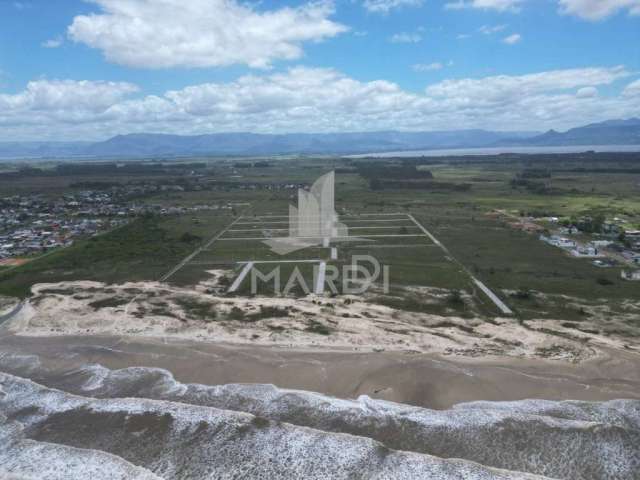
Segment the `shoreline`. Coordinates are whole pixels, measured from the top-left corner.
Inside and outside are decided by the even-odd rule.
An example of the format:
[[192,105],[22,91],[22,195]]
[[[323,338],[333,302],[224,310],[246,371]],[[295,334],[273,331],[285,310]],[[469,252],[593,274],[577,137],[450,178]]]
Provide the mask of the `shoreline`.
[[533,320],[464,318],[398,310],[359,298],[310,296],[302,298],[221,296],[211,292],[217,283],[215,279],[192,290],[155,282],[108,285],[96,282],[67,282],[34,285],[32,297],[0,327],[0,369],[54,387],[68,374],[97,364],[113,370],[136,368],[165,369],[177,382],[209,385],[244,384],[273,384],[280,388],[317,392],[339,398],[356,398],[360,395],[428,408],[442,409],[470,401],[511,401],[529,399],[602,401],[623,398],[640,399],[640,347],[636,338],[569,330],[553,320]]
[[[1,327],[4,331],[20,336],[39,337],[70,336],[127,336],[133,338],[175,339],[261,347],[299,348],[312,351],[328,350],[366,352],[436,353],[446,356],[517,358],[546,358],[578,363],[600,355],[600,351],[609,348],[640,353],[640,345],[636,337],[621,328],[612,332],[596,331],[567,322],[544,319],[521,321],[511,318],[492,318],[450,316],[400,310],[377,303],[372,299],[346,296],[342,297],[309,296],[303,298],[281,297],[247,297],[225,296],[210,292],[213,284],[202,284],[193,289],[180,288],[163,283],[146,282],[109,285],[96,282],[63,282],[55,284],[40,284],[33,287],[34,295]],[[430,290],[425,295],[443,295]],[[619,319],[611,328],[626,319]]]
[[[132,367],[167,370],[178,382],[211,385],[240,384],[272,384],[280,388],[309,391],[346,399],[367,395],[373,398],[435,409],[446,409],[458,403],[473,401],[512,401],[528,399],[601,401],[625,398],[640,399],[640,358],[635,354],[612,350],[599,357],[586,360],[578,364],[544,359],[490,358],[474,358],[438,355],[433,353],[361,352],[228,344],[168,338],[162,339],[101,336],[18,337],[4,334],[0,338],[1,370],[31,378],[46,385],[53,385],[64,380],[66,374],[96,364],[116,370]],[[48,372],[42,373],[42,366],[46,366]]]

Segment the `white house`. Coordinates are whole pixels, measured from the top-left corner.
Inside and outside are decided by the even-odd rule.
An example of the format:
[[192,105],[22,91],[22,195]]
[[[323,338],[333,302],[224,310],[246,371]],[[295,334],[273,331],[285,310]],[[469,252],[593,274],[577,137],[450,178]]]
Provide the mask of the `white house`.
[[594,247],[586,246],[580,246],[571,250],[572,255],[579,257],[596,257],[600,256],[598,249]]
[[555,235],[550,236],[552,237],[548,237],[541,235],[539,239],[551,245],[556,246],[562,248],[573,248],[576,246],[576,242],[566,238]]
[[622,271],[621,275],[623,280],[634,281],[640,281],[640,270],[632,272]]
[[589,244],[595,248],[602,248],[607,247],[613,244],[615,242],[608,240],[595,240],[591,242]]

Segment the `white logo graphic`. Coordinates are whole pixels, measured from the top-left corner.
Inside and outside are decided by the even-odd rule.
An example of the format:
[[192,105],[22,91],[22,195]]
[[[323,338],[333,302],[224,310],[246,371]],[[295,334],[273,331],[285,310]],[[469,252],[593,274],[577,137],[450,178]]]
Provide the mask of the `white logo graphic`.
[[355,237],[348,238],[348,229],[346,225],[338,222],[338,216],[335,210],[334,192],[335,188],[335,175],[333,171],[319,178],[311,187],[309,191],[298,189],[298,207],[289,206],[289,233],[287,237],[281,237],[271,238],[262,242],[269,246],[271,250],[280,255],[285,255],[297,250],[313,246],[322,246],[327,247],[335,241],[356,240]]

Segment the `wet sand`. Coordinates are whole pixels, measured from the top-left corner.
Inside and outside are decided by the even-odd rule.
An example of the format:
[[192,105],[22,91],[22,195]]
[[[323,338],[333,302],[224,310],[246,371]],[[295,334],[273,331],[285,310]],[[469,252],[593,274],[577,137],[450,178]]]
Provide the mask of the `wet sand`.
[[[602,355],[577,364],[561,361],[509,358],[475,358],[396,352],[362,353],[337,349],[299,349],[276,347],[231,345],[182,340],[126,337],[23,337],[5,335],[0,338],[0,354],[36,355],[43,366],[55,372],[65,372],[94,362],[115,370],[132,366],[158,367],[169,370],[179,382],[213,385],[235,383],[268,383],[283,388],[313,391],[341,398],[355,398],[362,395],[435,409],[446,409],[457,403],[479,400],[501,401],[526,399],[581,400],[640,399],[640,354],[618,350],[604,350]],[[48,378],[33,378],[46,386]]]

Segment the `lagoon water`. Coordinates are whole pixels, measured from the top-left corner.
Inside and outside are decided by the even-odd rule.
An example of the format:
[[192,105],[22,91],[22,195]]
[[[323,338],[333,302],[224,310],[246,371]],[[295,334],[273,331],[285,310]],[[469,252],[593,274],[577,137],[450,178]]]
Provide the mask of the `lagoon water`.
[[400,157],[418,157],[422,156],[429,157],[452,156],[491,155],[510,154],[553,154],[595,152],[640,152],[640,145],[585,145],[583,146],[549,146],[499,147],[477,148],[453,149],[418,150],[404,151],[398,151],[352,155],[346,156],[349,158],[359,158],[372,157],[377,158]]

